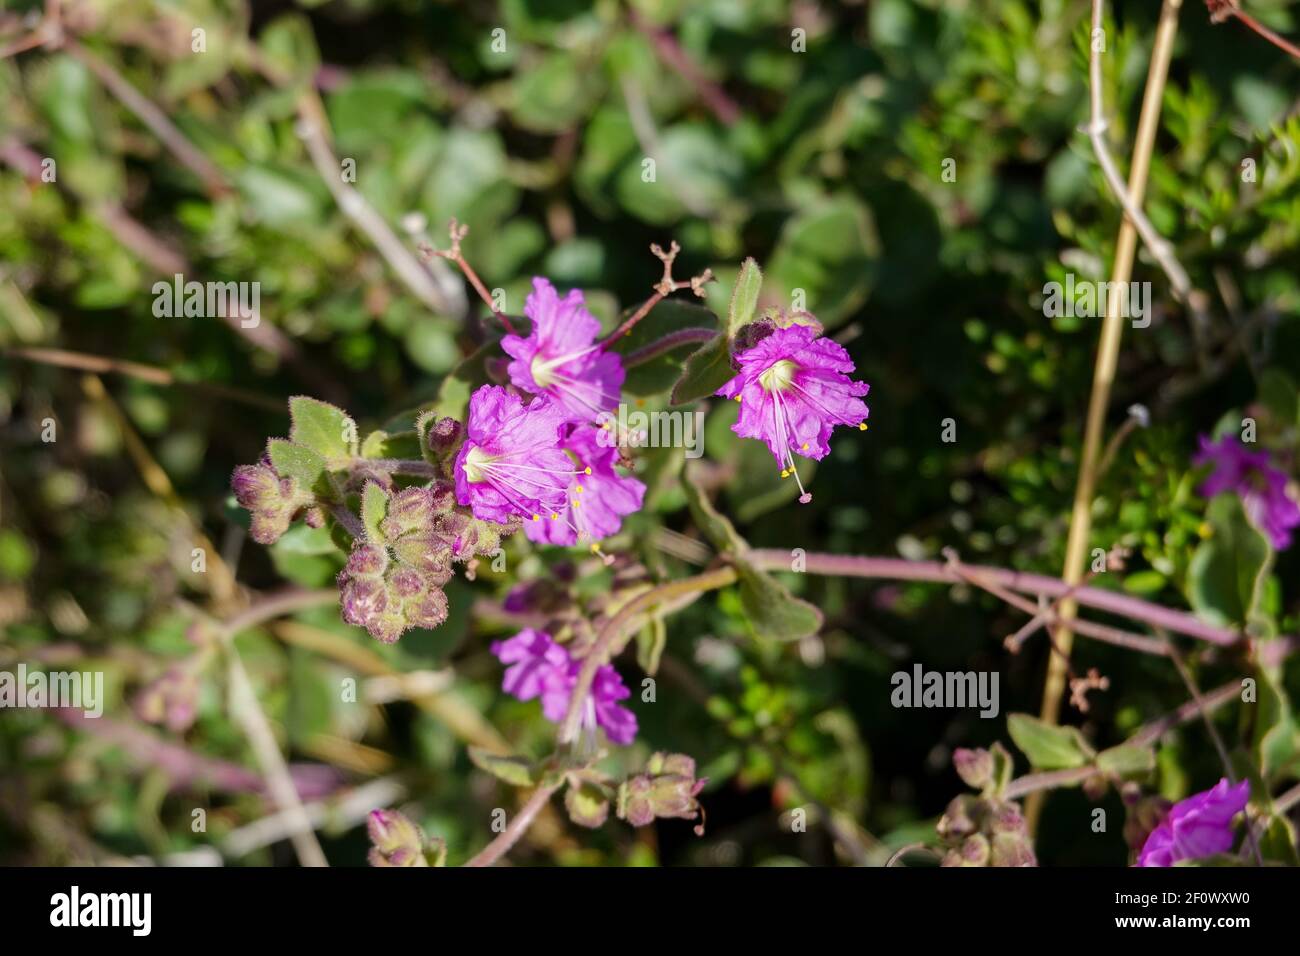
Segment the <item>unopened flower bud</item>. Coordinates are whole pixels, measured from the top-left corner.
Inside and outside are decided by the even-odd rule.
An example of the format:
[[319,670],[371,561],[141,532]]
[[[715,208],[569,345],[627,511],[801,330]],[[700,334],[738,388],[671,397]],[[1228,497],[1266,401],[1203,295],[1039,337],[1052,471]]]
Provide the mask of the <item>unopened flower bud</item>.
[[941,839],[953,842],[959,841],[978,830],[978,822],[985,814],[983,801],[970,795],[963,794],[953,799],[949,804],[937,825],[937,832]]
[[386,516],[381,523],[381,529],[387,540],[393,540],[426,527],[431,524],[434,514],[432,498],[428,488],[420,487],[409,487],[398,492],[389,501]]
[[981,748],[971,749],[958,747],[953,753],[953,765],[961,778],[968,786],[981,791],[992,781],[993,769],[993,758],[989,751]]
[[442,417],[428,430],[428,440],[430,448],[441,457],[447,454],[456,448],[462,436],[463,430],[461,423],[455,419],[447,417]]
[[377,577],[381,575],[388,565],[388,557],[386,551],[383,547],[363,543],[354,545],[347,562],[344,572],[350,577]]
[[254,465],[238,466],[232,474],[231,485],[238,503],[250,512],[250,534],[259,544],[272,544],[288,530],[295,513],[312,504],[315,499],[310,492],[299,488],[292,479],[279,476],[267,461]]
[[959,865],[969,867],[988,867],[991,854],[991,849],[988,839],[982,834],[977,833],[966,838],[962,843],[958,851],[958,855],[961,861]]
[[425,852],[425,837],[423,831],[403,814],[393,810],[374,810],[367,817],[367,828],[373,847],[368,855],[371,866],[429,866]]

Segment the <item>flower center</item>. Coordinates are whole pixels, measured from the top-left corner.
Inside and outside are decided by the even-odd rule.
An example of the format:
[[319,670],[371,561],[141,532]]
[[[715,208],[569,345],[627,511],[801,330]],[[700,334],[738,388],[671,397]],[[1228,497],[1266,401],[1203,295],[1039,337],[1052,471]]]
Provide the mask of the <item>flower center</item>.
[[543,389],[547,388],[556,380],[552,373],[559,363],[553,360],[547,360],[539,353],[530,363],[530,372],[537,386]]
[[759,376],[759,381],[764,390],[769,393],[785,391],[790,387],[794,374],[799,368],[794,362],[787,360],[779,360],[772,365]]
[[463,463],[463,469],[466,479],[470,483],[479,483],[487,480],[486,470],[493,458],[489,455],[479,446],[474,446],[469,450]]

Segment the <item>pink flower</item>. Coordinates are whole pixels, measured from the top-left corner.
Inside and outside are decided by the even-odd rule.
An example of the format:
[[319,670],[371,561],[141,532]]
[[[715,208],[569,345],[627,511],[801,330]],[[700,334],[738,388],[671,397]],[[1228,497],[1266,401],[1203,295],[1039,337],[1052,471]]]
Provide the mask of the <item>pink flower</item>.
[[1192,796],[1174,805],[1167,816],[1148,837],[1139,854],[1138,867],[1169,867],[1181,860],[1195,859],[1229,851],[1233,846],[1232,819],[1246,807],[1250,795],[1249,781],[1244,780],[1233,787],[1225,777],[1215,787]]
[[868,409],[860,397],[866,395],[870,386],[847,377],[856,367],[843,347],[804,325],[775,330],[752,347],[734,356],[740,367],[740,373],[715,393],[741,403],[739,418],[732,430],[742,437],[763,439],[781,467],[782,478],[793,474],[800,487],[802,504],[812,500],[798,476],[793,455],[820,460],[830,452],[828,440],[835,425],[856,425],[865,431]]
[[1228,434],[1215,443],[1205,436],[1199,437],[1200,451],[1193,460],[1195,465],[1214,464],[1214,470],[1201,486],[1198,492],[1208,499],[1226,491],[1237,494],[1250,521],[1269,538],[1276,550],[1283,550],[1290,546],[1292,540],[1291,529],[1300,525],[1300,506],[1287,492],[1287,475],[1273,465],[1268,451],[1250,452],[1235,436]]
[[[507,668],[503,680],[503,690],[520,700],[529,700],[540,697],[544,716],[553,723],[561,723],[567,712],[582,664],[581,660],[572,659],[567,650],[544,632],[526,629],[508,641],[492,643],[491,650]],[[607,664],[597,669],[581,720],[582,727],[593,730],[597,727],[604,729],[610,741],[624,745],[631,743],[638,730],[637,720],[632,711],[618,703],[631,695],[615,668]]]
[[625,374],[618,354],[604,350],[595,340],[600,330],[599,321],[586,310],[581,290],[573,289],[562,300],[549,281],[543,278],[533,278],[534,291],[527,297],[524,312],[533,325],[528,338],[508,334],[502,341],[502,349],[514,359],[507,368],[512,383],[521,390],[550,397],[573,421],[594,421],[599,414],[617,405]]
[[556,671],[566,671],[570,660],[568,652],[547,634],[530,628],[522,631],[510,640],[494,642],[491,646],[491,651],[503,664],[508,665],[503,676],[502,690],[522,701],[533,700],[543,693],[549,677]]
[[560,445],[571,455],[578,472],[569,481],[565,505],[536,522],[525,524],[525,535],[533,542],[572,546],[581,540],[592,541],[592,551],[597,550],[596,540],[618,533],[623,517],[640,509],[646,486],[634,477],[621,475],[615,468],[619,452],[613,443],[602,444],[600,430],[589,424],[570,425]]
[[454,465],[457,502],[470,508],[477,519],[505,524],[515,515],[534,522],[565,507],[568,484],[577,472],[569,456],[559,447],[560,431],[566,420],[564,413],[545,398],[536,398],[528,405],[499,386],[482,386],[471,396],[465,439]]

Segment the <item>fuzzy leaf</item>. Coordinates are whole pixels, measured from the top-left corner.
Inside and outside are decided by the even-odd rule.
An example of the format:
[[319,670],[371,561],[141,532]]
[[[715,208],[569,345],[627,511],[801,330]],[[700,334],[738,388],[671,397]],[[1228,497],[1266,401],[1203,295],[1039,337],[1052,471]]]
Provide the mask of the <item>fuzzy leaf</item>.
[[271,439],[268,444],[268,454],[275,469],[280,475],[294,479],[303,488],[318,493],[328,494],[328,483],[326,477],[326,462],[321,456],[311,449],[284,439]]
[[1140,775],[1149,772],[1155,768],[1156,763],[1154,751],[1149,747],[1125,744],[1105,749],[1096,756],[1096,767],[1107,773],[1123,777]]
[[387,514],[388,496],[384,490],[377,482],[368,481],[365,486],[362,497],[361,516],[365,527],[368,540],[375,543],[381,543],[385,541],[385,537],[379,525]]
[[467,749],[471,761],[479,768],[512,785],[520,787],[529,787],[536,784],[536,773],[532,762],[523,757],[494,754],[482,748],[472,746]]
[[1272,548],[1267,538],[1250,523],[1236,494],[1223,494],[1214,498],[1207,511],[1207,521],[1211,529],[1211,535],[1198,546],[1188,568],[1188,598],[1196,613],[1212,624],[1225,627],[1249,623],[1258,615],[1268,572],[1272,562]]
[[357,432],[355,422],[342,410],[325,402],[302,396],[296,396],[289,401],[292,424],[290,435],[291,440],[316,452],[330,464],[355,456],[357,452]]
[[1092,756],[1092,750],[1075,727],[1050,725],[1038,718],[1023,713],[1012,713],[1007,718],[1008,731],[1014,742],[1027,757],[1034,768],[1048,770],[1080,767],[1089,762]]
[[669,402],[674,405],[686,404],[712,395],[736,374],[730,363],[730,351],[727,336],[720,334],[686,358],[681,375],[673,386]]
[[730,305],[727,326],[727,335],[733,337],[742,328],[753,321],[756,315],[763,278],[762,273],[756,261],[752,257],[745,259],[737,278]]

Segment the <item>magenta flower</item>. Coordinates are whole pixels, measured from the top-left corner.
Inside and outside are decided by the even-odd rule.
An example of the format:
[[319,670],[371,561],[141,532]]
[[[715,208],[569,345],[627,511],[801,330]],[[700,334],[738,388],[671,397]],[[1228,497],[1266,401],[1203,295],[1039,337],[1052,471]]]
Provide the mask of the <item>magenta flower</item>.
[[870,386],[847,377],[856,368],[845,349],[807,326],[799,325],[776,330],[752,347],[735,355],[741,372],[715,393],[741,403],[739,418],[732,430],[742,437],[763,439],[779,464],[783,478],[793,474],[801,492],[800,501],[805,504],[812,499],[799,479],[793,455],[820,460],[830,452],[828,440],[835,425],[856,425],[865,431],[868,409],[860,397],[866,395]]
[[619,450],[611,443],[602,445],[600,430],[583,422],[569,426],[561,444],[576,464],[577,473],[569,481],[565,505],[536,522],[525,524],[525,535],[533,542],[572,546],[580,541],[592,541],[592,551],[598,551],[597,540],[618,533],[623,517],[640,509],[646,486],[634,477],[621,475],[615,468]]
[[570,290],[562,300],[549,281],[543,278],[533,278],[534,291],[526,298],[524,313],[531,320],[532,330],[527,338],[510,334],[502,339],[502,349],[514,359],[507,368],[512,383],[523,390],[549,397],[575,421],[593,421],[603,412],[617,405],[625,373],[618,354],[604,350],[595,340],[600,330],[599,321],[586,310],[581,290]]
[[1268,451],[1251,452],[1232,434],[1222,437],[1217,443],[1204,436],[1199,437],[1200,451],[1192,461],[1196,465],[1213,464],[1214,470],[1198,490],[1201,495],[1209,499],[1225,491],[1237,494],[1250,521],[1269,538],[1275,549],[1282,550],[1290,546],[1292,539],[1291,530],[1300,524],[1300,505],[1287,492],[1287,476],[1282,470],[1272,465]]
[[1169,867],[1181,860],[1195,859],[1229,851],[1233,845],[1232,820],[1247,804],[1250,794],[1249,782],[1245,780],[1233,787],[1225,777],[1213,788],[1176,803],[1165,818],[1148,837],[1139,854],[1138,867]]
[[[543,715],[553,723],[563,722],[583,662],[571,658],[566,648],[556,643],[548,633],[526,629],[512,639],[491,644],[492,653],[507,667],[503,680],[503,690],[522,701],[541,697]],[[639,728],[633,712],[617,702],[630,697],[630,692],[612,665],[602,665],[597,671],[585,705],[581,723],[584,728],[594,731],[597,726],[604,729],[610,741],[621,745],[631,744]]]
[[499,386],[482,386],[471,396],[465,439],[454,466],[457,501],[470,508],[477,519],[505,524],[515,515],[538,522],[543,514],[549,515],[565,507],[567,487],[577,472],[570,457],[559,447],[560,431],[566,420],[564,412],[541,396],[525,406],[522,401]]

